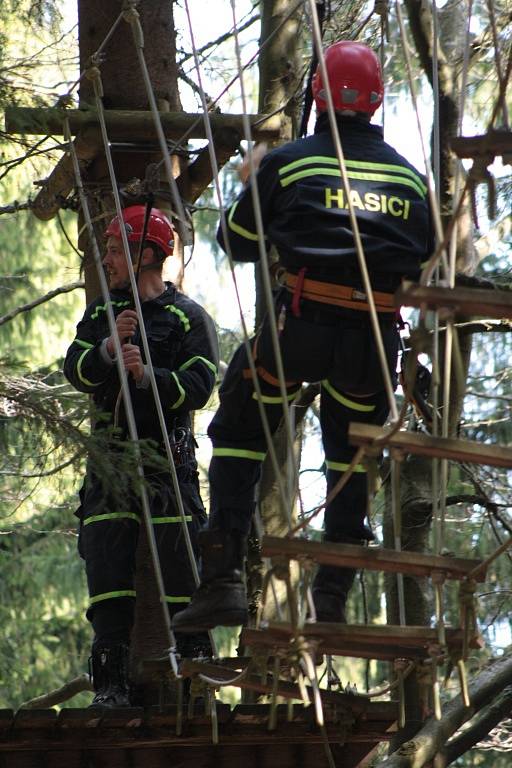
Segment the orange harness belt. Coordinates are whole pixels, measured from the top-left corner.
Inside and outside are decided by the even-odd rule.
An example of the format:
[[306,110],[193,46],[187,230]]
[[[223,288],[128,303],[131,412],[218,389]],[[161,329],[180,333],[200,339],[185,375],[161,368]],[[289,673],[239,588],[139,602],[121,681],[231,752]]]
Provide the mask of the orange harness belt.
[[[300,281],[299,276],[287,272],[285,276],[286,287],[296,296],[322,303],[345,307],[351,309],[369,311],[366,294],[353,287],[335,284],[304,278]],[[380,292],[372,292],[377,312],[395,312],[394,295]]]

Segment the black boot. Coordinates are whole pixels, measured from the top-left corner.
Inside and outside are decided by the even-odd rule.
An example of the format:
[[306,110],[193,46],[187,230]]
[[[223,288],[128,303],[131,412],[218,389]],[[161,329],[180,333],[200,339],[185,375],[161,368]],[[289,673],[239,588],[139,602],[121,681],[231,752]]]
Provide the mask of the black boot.
[[99,643],[94,642],[92,651],[92,655],[89,661],[90,673],[96,693],[90,706],[100,708],[130,707],[130,696],[128,676],[128,646],[123,644]]
[[[357,571],[352,568],[340,568],[333,566],[320,565],[314,580],[312,589],[317,621],[347,624],[345,610],[347,598],[354,581]],[[352,536],[342,533],[325,535],[323,540],[333,542],[357,545],[361,546],[375,538],[370,528],[361,523]]]
[[349,568],[339,568],[332,566],[320,566],[314,581],[312,590],[317,622],[347,623],[345,609],[348,594],[353,584],[357,570]]
[[218,626],[235,626],[244,625],[247,621],[248,611],[246,591],[243,579],[243,569],[246,550],[246,537],[236,531],[226,533],[218,529],[206,530],[199,533],[199,543],[202,561],[202,582],[193,595],[188,607],[174,616],[173,629],[177,632],[185,632],[192,633]]

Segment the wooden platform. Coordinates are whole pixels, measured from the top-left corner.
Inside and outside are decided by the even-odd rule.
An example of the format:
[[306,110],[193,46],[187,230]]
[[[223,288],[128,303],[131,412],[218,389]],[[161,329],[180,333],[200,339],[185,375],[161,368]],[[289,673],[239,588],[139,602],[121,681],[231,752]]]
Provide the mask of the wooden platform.
[[[402,449],[405,453],[448,459],[458,462],[465,462],[507,468],[512,468],[512,449],[507,447],[456,439],[437,437],[429,435],[404,431],[397,431],[385,443],[386,447]],[[349,441],[352,445],[361,446],[372,446],[376,440],[384,438],[387,430],[376,426],[354,422],[349,425]]]
[[[293,538],[264,536],[262,540],[262,555],[270,558],[281,556],[291,559],[309,558],[320,564],[352,568],[392,572],[421,577],[442,573],[446,579],[462,580],[475,568],[481,564],[481,560],[432,555],[406,551],[398,551],[375,547],[360,546],[327,542],[310,541],[303,538]],[[478,581],[485,581],[485,571],[480,571],[477,575]]]
[[[212,744],[211,720],[198,709],[190,720],[184,715],[182,735],[176,736],[177,712],[175,708],[128,709],[115,711],[101,718],[86,709],[40,710],[0,710],[0,767],[7,768],[238,768],[324,768],[328,765],[321,732],[316,725],[312,708],[294,704],[291,722],[287,721],[287,706],[277,706],[277,721],[275,730],[268,730],[270,705],[239,705],[231,709],[230,705],[217,703],[219,744]],[[363,719],[341,713],[334,708],[324,707],[327,734],[336,766],[340,768],[355,768],[382,740],[388,740],[394,729],[396,705],[384,702],[369,708]]]
[[[420,660],[429,658],[429,647],[437,645],[437,631],[433,628],[409,626],[405,627],[386,625],[350,625],[330,623],[314,622],[305,624],[302,636],[316,644],[318,653],[331,655],[392,661],[398,658]],[[241,636],[241,644],[251,647],[264,647],[273,650],[289,648],[290,640],[294,637],[291,625],[286,623],[270,622],[267,628],[259,630],[243,629]],[[463,644],[463,633],[461,629],[445,629],[447,649],[451,652],[461,653]],[[471,648],[483,648],[483,642],[480,637],[473,637],[470,643]]]
[[451,288],[436,286],[422,286],[405,280],[395,293],[395,306],[424,307],[430,309],[445,308],[462,315],[501,319],[505,318],[512,319],[512,291],[488,290],[477,288],[458,287]]

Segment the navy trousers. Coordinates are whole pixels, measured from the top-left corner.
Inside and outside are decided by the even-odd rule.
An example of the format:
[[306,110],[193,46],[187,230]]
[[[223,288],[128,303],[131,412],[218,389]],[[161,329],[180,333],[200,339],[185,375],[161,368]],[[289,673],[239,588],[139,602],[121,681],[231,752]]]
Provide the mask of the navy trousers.
[[[304,382],[321,382],[320,419],[325,459],[328,492],[332,489],[354,456],[355,450],[348,442],[348,425],[352,420],[381,426],[387,418],[388,407],[379,360],[368,313],[321,306],[317,302],[302,301],[299,317],[294,315],[287,295],[277,302],[279,342],[286,381],[286,401],[292,403]],[[267,448],[258,405],[258,396],[254,388],[245,349],[242,345],[232,359],[219,392],[220,405],[208,429],[213,445],[213,455],[209,471],[211,497],[209,527],[227,531],[235,530],[248,534],[255,505],[254,494]],[[367,488],[365,467],[358,464],[348,483],[326,508],[324,517],[325,539],[334,540],[370,538],[364,520],[367,509]],[[272,434],[278,428],[283,412],[283,397],[279,386],[268,318],[257,337],[252,340],[252,352],[258,374],[262,400]],[[399,338],[394,315],[379,315],[389,371],[395,385]]]

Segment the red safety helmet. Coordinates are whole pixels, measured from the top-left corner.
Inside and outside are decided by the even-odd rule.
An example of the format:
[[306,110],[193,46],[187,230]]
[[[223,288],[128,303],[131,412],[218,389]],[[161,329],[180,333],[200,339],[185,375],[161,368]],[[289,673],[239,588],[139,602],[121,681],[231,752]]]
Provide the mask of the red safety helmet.
[[[152,208],[149,217],[145,236],[145,240],[150,241],[160,247],[167,257],[173,253],[174,241],[174,232],[167,216],[160,209]],[[133,205],[122,210],[124,225],[129,242],[139,242],[143,234],[146,211],[146,205]],[[111,221],[105,231],[105,237],[113,236],[121,239],[121,231],[117,215]]]
[[[348,110],[366,113],[372,115],[382,103],[383,97],[383,85],[380,62],[374,51],[364,44],[352,41],[340,41],[328,47],[324,52],[324,56],[330,90],[335,110],[340,111]],[[327,100],[319,65],[312,80],[312,91],[318,112],[324,112],[327,108]]]

